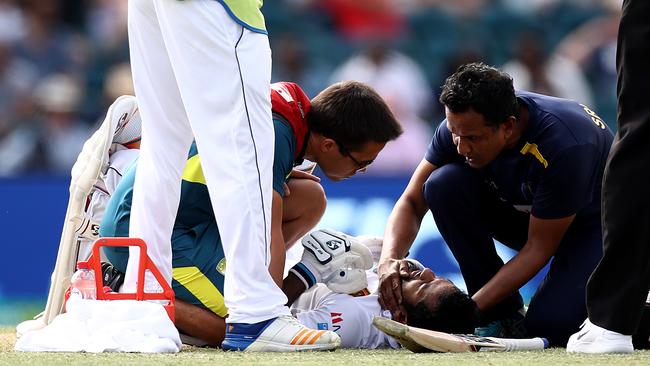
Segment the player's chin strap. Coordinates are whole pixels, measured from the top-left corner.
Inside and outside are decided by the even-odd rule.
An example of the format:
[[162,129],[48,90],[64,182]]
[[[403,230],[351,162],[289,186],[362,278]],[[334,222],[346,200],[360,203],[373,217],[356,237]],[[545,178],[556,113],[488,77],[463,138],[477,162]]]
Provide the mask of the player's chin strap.
[[324,283],[330,290],[341,293],[354,294],[367,289],[368,283],[365,271],[371,268],[373,263],[370,250],[350,236],[333,230],[323,229],[311,232],[301,240],[304,250],[302,260],[289,271],[296,275],[309,288],[320,282]]

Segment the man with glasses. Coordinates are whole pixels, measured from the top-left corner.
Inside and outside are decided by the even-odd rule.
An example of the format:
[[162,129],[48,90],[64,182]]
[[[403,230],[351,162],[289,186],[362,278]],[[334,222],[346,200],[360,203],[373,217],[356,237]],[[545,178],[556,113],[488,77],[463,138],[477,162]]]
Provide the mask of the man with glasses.
[[373,163],[374,159],[370,160],[368,160],[360,161],[355,158],[345,146],[345,145],[335,140],[334,141],[338,144],[339,148],[339,151],[344,155],[351,159],[357,166],[357,172],[365,172],[368,166]]
[[[286,82],[272,84],[271,97],[275,136],[271,235],[272,239],[270,272],[277,284],[282,287],[286,245],[293,243],[313,228],[323,215],[326,205],[325,193],[319,183],[319,177],[292,169],[306,159],[315,162],[329,179],[336,181],[344,180],[365,169],[371,164],[388,141],[396,139],[403,131],[383,99],[370,86],[357,82],[345,82],[332,85],[310,100],[297,84]],[[172,236],[173,264],[172,286],[179,300],[177,304],[176,325],[181,331],[190,332],[201,310],[209,309],[211,316],[225,317],[227,313],[223,300],[223,273],[226,265],[217,221],[213,213],[200,160],[200,151],[193,145],[184,171],[180,203]],[[108,204],[100,231],[101,236],[127,236],[135,168],[133,166],[124,176]],[[129,252],[119,248],[105,248],[106,254],[117,270],[124,272]],[[193,335],[219,345],[223,339],[225,328],[200,327],[205,333]]]

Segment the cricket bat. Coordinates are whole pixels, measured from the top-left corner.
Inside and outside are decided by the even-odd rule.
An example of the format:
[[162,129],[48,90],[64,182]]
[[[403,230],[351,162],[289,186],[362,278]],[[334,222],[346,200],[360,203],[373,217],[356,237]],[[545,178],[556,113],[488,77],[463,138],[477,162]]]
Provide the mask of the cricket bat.
[[517,339],[512,339],[489,337],[481,337],[473,335],[459,334],[452,334],[424,329],[406,325],[383,317],[374,317],[372,324],[380,330],[396,339],[404,347],[416,353],[429,352],[457,352],[500,351],[510,351],[539,350],[548,348],[548,341],[543,338]]

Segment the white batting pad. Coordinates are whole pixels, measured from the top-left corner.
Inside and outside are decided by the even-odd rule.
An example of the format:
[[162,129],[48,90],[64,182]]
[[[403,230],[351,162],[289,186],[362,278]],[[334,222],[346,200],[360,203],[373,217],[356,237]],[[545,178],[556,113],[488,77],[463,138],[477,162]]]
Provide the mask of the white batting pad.
[[102,124],[98,129],[85,143],[71,171],[71,181],[69,189],[70,195],[53,275],[44,316],[45,323],[50,323],[54,317],[62,312],[64,294],[70,282],[70,278],[74,270],[77,257],[77,236],[75,232],[76,224],[75,217],[83,217],[86,200],[94,184],[108,163],[108,154],[119,118],[114,112],[117,104],[122,106],[125,102],[136,98],[132,96],[120,96],[110,107]]

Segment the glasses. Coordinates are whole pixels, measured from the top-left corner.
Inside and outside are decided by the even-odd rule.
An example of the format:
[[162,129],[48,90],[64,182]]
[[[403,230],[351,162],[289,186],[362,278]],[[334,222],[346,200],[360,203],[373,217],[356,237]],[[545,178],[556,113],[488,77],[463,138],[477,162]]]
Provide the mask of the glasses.
[[357,171],[363,170],[368,167],[368,166],[374,162],[374,159],[370,160],[362,161],[357,160],[344,145],[339,142],[339,141],[332,139],[336,142],[342,155],[343,155],[349,158],[355,163],[357,167]]

